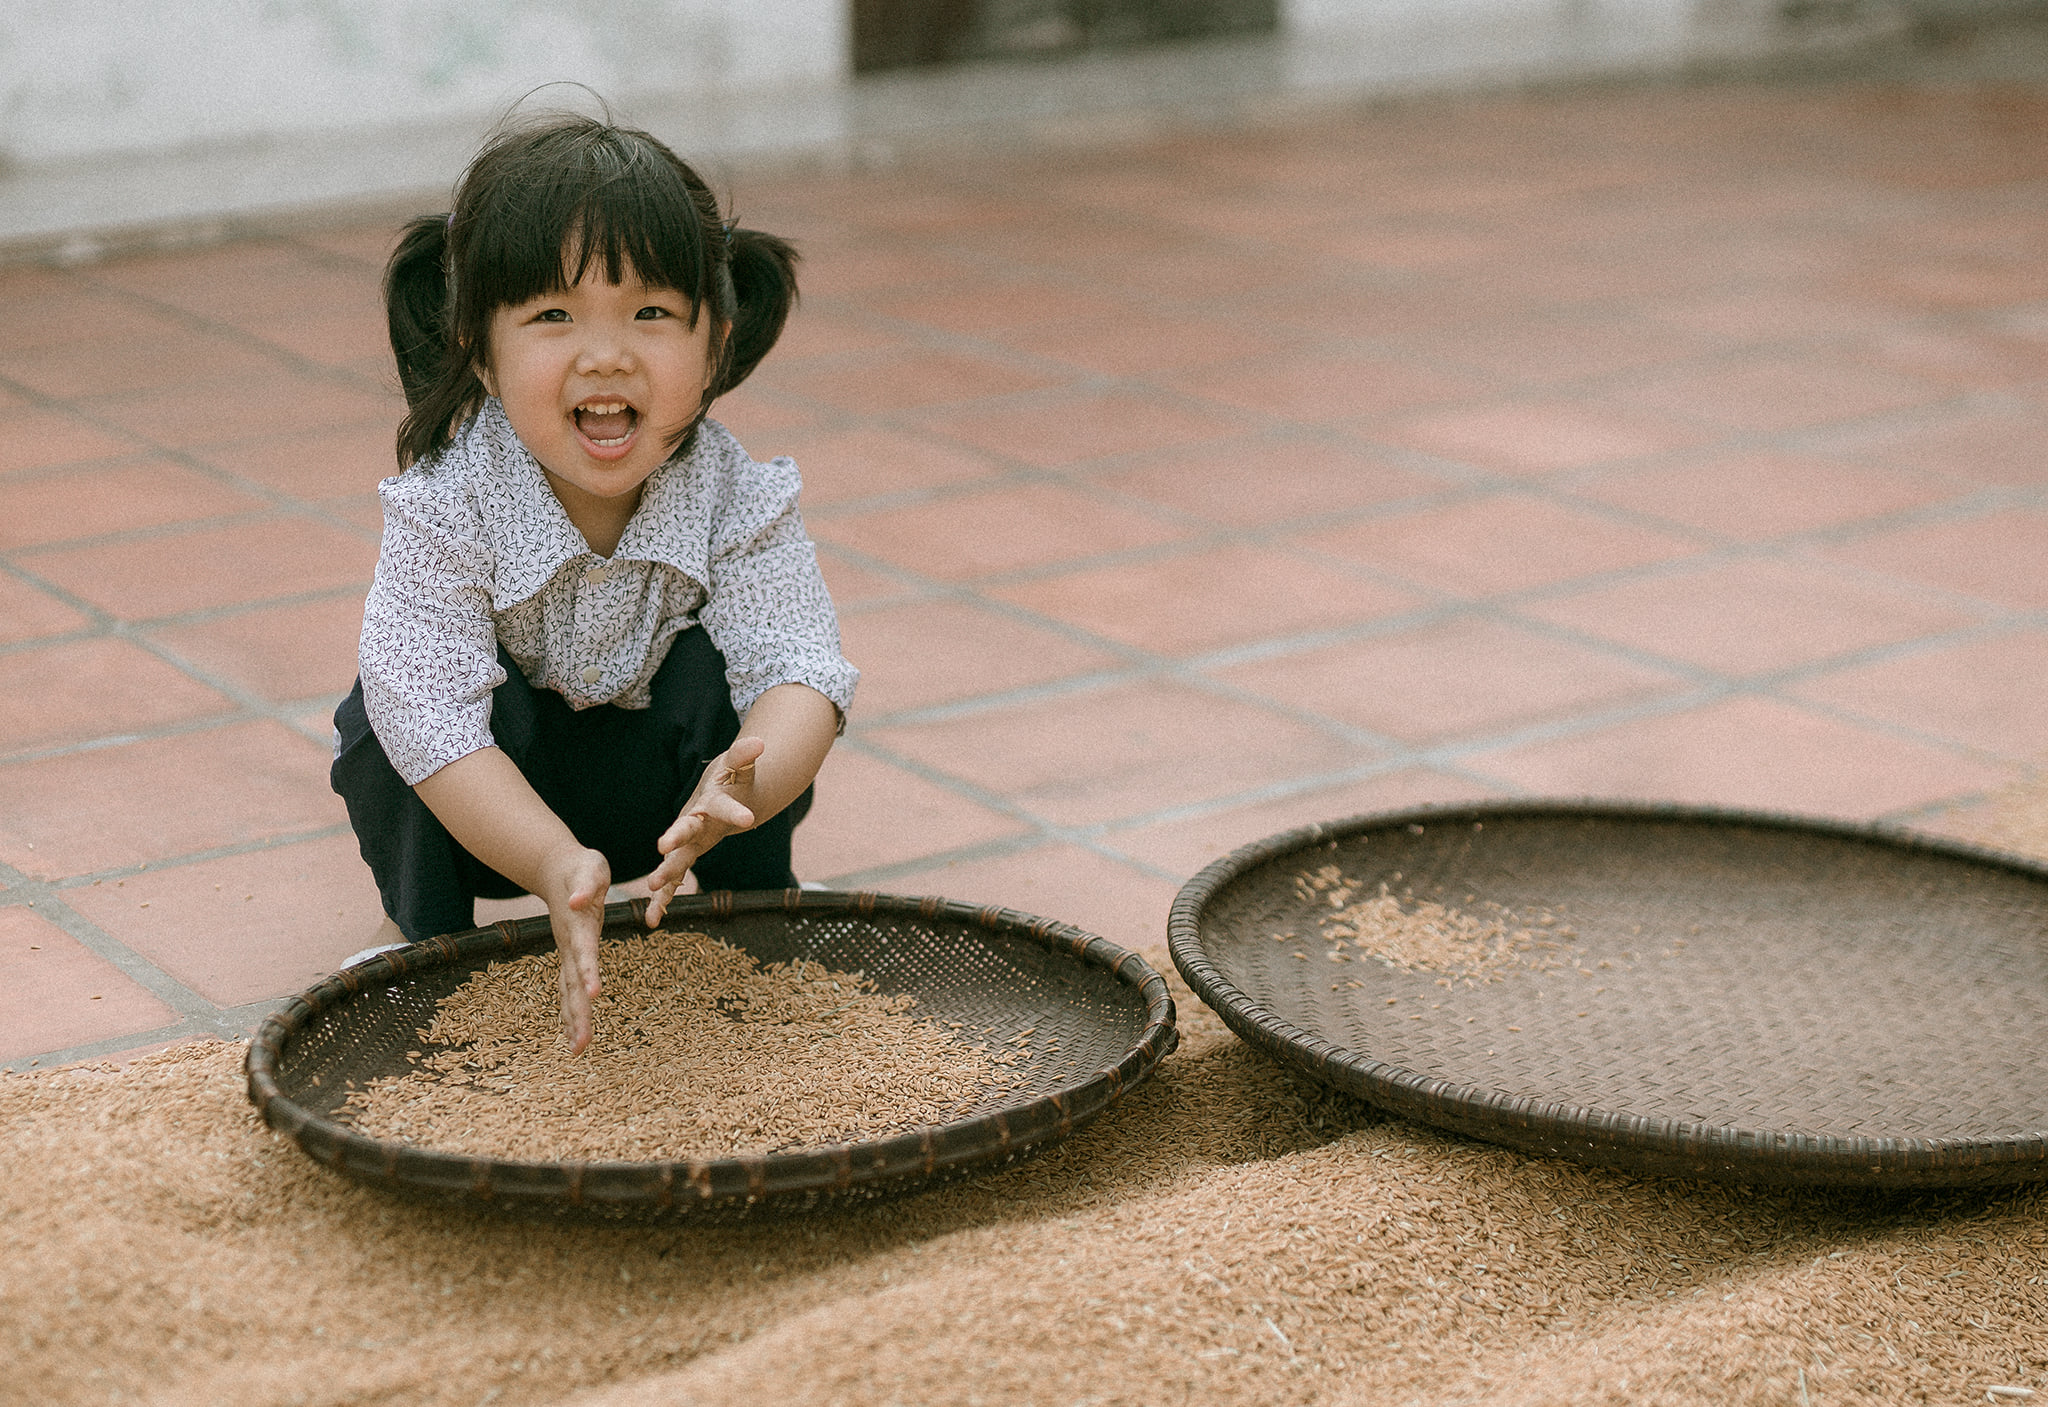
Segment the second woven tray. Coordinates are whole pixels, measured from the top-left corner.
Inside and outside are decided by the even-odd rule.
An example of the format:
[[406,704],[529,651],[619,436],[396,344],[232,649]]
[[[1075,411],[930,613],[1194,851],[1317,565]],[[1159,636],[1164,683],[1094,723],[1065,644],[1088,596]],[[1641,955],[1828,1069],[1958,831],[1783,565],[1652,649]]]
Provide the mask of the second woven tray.
[[[1624,804],[1504,802],[1362,817],[1273,836],[1208,867],[1182,890],[1170,920],[1172,956],[1194,991],[1249,1042],[1321,1079],[1407,1117],[1524,1150],[1643,1172],[1761,1182],[1902,1186],[2005,1182],[2048,1177],[2048,870],[2016,858],[1874,828],[1772,815]],[[1377,903],[1423,962],[1391,960],[1355,932]],[[1464,938],[1466,960],[1430,963],[1429,925]]]

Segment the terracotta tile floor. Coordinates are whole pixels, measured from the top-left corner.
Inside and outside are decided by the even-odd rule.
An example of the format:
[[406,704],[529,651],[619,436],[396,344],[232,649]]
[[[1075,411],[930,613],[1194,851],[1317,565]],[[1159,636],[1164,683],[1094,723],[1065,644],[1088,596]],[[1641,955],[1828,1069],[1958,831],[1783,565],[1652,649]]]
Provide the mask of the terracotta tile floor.
[[[1290,825],[1382,807],[1485,796],[1601,793],[1789,808],[1947,828],[2048,759],[2038,686],[2048,668],[2048,97],[2034,90],[1814,81],[1420,102],[1081,152],[931,158],[881,174],[741,180],[743,217],[803,242],[810,294],[783,349],[720,411],[758,457],[794,453],[865,692],[798,843],[806,879],[1013,904],[1080,922],[1158,954],[1175,886],[1231,846]],[[354,632],[378,537],[373,491],[399,411],[378,348],[379,229],[342,228],[90,267],[0,269],[0,1060],[54,1062],[241,1030],[370,937],[378,902],[326,781],[326,716],[352,676]]]

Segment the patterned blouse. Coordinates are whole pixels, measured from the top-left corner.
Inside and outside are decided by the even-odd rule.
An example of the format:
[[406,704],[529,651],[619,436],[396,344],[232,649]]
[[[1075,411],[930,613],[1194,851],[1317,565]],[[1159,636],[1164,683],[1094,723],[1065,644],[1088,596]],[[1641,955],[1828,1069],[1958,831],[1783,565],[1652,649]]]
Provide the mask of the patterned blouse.
[[396,771],[410,785],[491,742],[491,691],[507,678],[496,653],[501,643],[531,684],[557,691],[574,707],[648,707],[652,678],[678,633],[700,623],[725,657],[732,704],[742,717],[759,695],[779,683],[802,682],[826,696],[845,715],[859,674],[841,655],[836,616],[798,511],[799,475],[788,457],[755,464],[723,425],[706,420],[688,456],[671,459],[653,473],[611,559],[592,553],[494,397],[460,429],[448,450],[379,485],[385,525],[379,562],[365,608],[358,660],[368,718]]

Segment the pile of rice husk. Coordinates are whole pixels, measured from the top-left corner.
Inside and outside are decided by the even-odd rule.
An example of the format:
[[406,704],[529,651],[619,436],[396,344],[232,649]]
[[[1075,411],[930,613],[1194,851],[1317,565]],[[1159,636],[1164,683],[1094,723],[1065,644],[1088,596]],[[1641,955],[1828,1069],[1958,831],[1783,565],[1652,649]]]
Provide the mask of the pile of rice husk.
[[0,1398],[41,1404],[541,1404],[618,1407],[750,1401],[863,1404],[1594,1404],[1984,1402],[1989,1388],[2048,1389],[2048,1193],[2041,1188],[1890,1196],[1745,1188],[1629,1176],[1529,1158],[1394,1121],[1295,1080],[1238,1042],[1182,992],[1184,1046],[1147,1085],[1062,1149],[998,1175],[890,1205],[756,1227],[596,1229],[493,1221],[389,1200],[329,1174],[257,1124],[242,1095],[239,1044],[187,1045],[138,1061],[0,1079]]
[[[1479,981],[1498,981],[1512,968],[1547,971],[1566,966],[1580,952],[1567,941],[1577,933],[1547,909],[1524,917],[1488,900],[1483,918],[1410,893],[1397,896],[1383,880],[1368,897],[1357,898],[1365,884],[1346,877],[1338,866],[1326,865],[1296,877],[1297,892],[1310,902],[1318,897],[1334,911],[1319,921],[1320,935],[1330,960],[1370,959],[1403,971],[1441,973],[1465,979],[1468,987]],[[1295,938],[1295,934],[1275,934],[1276,942]]]
[[489,965],[440,1000],[407,1073],[374,1080],[348,1097],[343,1116],[360,1133],[455,1153],[541,1161],[719,1158],[883,1137],[955,1118],[1001,1083],[1019,1083],[997,1070],[1029,1055],[1026,1045],[992,1053],[983,1041],[915,1018],[915,997],[880,993],[870,978],[808,961],[766,964],[704,933],[661,930],[635,939],[629,963],[614,957],[592,1010],[593,1043],[574,1055],[561,1034],[559,954],[551,950]]

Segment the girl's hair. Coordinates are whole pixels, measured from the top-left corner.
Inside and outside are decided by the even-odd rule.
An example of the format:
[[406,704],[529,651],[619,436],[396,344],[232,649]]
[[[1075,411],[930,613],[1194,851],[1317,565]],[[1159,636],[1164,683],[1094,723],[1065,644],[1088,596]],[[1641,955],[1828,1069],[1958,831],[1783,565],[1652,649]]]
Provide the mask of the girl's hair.
[[673,288],[691,301],[691,327],[707,308],[713,316],[712,373],[698,415],[676,436],[671,451],[690,445],[713,399],[741,383],[773,346],[797,297],[794,248],[778,237],[726,224],[706,182],[661,142],[645,132],[574,114],[552,114],[504,129],[488,141],[458,182],[453,211],[410,221],[385,271],[384,286],[390,338],[409,412],[396,438],[401,469],[445,449],[459,425],[481,407],[488,394],[477,372],[488,354],[487,332],[496,310],[572,287],[594,268],[613,283],[633,274],[648,284]]

